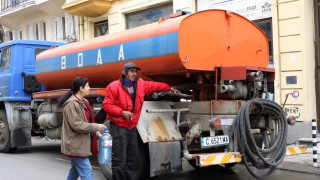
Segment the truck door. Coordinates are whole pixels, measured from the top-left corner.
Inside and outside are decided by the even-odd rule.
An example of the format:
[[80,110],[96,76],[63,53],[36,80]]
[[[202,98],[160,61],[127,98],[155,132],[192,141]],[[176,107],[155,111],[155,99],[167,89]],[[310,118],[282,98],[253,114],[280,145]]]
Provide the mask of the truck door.
[[4,99],[5,98],[9,96],[9,84],[10,74],[10,70],[9,65],[10,67],[11,51],[11,47],[6,47],[2,49],[0,49],[0,100],[3,101]]
[[23,87],[25,91],[29,93],[38,92],[44,89],[41,85],[37,80],[35,76],[35,67],[36,55],[45,50],[48,50],[43,48],[29,47],[25,47],[25,57],[27,57],[24,61],[24,77],[23,81],[24,86]]

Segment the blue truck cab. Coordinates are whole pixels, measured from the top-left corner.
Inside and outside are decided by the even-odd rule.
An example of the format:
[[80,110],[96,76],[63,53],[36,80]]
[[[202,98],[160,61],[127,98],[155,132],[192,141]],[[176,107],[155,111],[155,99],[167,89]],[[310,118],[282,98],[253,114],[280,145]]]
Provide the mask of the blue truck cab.
[[20,146],[31,146],[31,136],[35,135],[41,131],[35,130],[42,128],[37,125],[38,120],[37,109],[41,102],[36,103],[32,98],[32,93],[44,90],[44,87],[36,80],[35,73],[35,67],[36,55],[43,51],[47,50],[54,46],[59,46],[67,44],[64,43],[44,41],[24,40],[16,40],[0,44],[0,152],[13,152]]
[[35,76],[35,63],[36,55],[43,51],[48,49],[54,46],[60,46],[66,44],[64,43],[44,41],[24,40],[16,40],[0,44],[0,53],[1,51],[0,60],[0,101],[31,101],[33,92],[38,92],[45,89],[36,79]]

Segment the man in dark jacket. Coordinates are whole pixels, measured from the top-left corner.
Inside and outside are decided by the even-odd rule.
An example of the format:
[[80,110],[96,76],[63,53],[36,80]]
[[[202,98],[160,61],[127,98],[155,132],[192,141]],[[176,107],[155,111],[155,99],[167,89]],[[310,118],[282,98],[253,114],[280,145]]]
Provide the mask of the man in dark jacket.
[[102,107],[107,114],[107,118],[111,123],[111,130],[113,138],[112,168],[113,180],[123,180],[130,179],[134,180],[138,178],[138,172],[139,168],[136,156],[139,155],[138,146],[138,138],[136,126],[138,122],[144,100],[144,96],[155,91],[167,91],[172,90],[174,93],[181,92],[171,88],[168,84],[149,81],[145,81],[137,76],[137,71],[141,69],[132,63],[126,63],[123,68],[122,73],[122,77],[118,80],[111,82],[106,88],[106,93]]

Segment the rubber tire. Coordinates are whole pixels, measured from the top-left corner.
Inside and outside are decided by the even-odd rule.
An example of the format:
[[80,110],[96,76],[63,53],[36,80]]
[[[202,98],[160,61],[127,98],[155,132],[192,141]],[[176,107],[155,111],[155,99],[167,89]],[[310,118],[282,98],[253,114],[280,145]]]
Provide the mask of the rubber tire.
[[[17,147],[11,147],[10,132],[9,128],[6,114],[4,110],[0,110],[0,123],[4,123],[5,127],[6,137],[7,137],[4,143],[0,144],[0,152],[5,153],[9,153],[13,152],[17,150]],[[2,133],[1,131],[0,133]]]
[[[138,141],[139,145],[139,149],[140,153],[139,152],[139,157],[137,157],[141,163],[140,164],[139,177],[141,177],[137,179],[146,180],[150,179],[150,171],[149,158],[148,145],[143,143],[140,137]],[[110,165],[102,164],[99,163],[101,169],[103,174],[106,178],[108,180],[112,180],[112,172],[111,163]],[[103,124],[105,124],[110,130],[110,121],[106,120]]]
[[188,162],[195,170],[202,171],[217,171],[221,169],[222,168],[223,168],[222,166],[218,165],[213,165],[205,167],[201,167],[196,165],[196,160],[194,159],[190,160],[188,160]]
[[225,164],[224,167],[228,169],[232,168],[233,167],[239,163],[227,163],[229,164]]

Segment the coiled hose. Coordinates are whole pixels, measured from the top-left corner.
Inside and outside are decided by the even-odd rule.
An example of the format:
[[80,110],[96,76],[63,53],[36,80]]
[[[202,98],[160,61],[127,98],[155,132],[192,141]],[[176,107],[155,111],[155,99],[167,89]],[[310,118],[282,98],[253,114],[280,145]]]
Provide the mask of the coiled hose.
[[[231,131],[230,138],[231,140],[235,131],[237,134],[237,139],[239,144],[239,148],[243,158],[246,167],[252,176],[259,179],[262,179],[270,176],[275,169],[283,160],[285,156],[286,148],[287,129],[286,116],[282,109],[280,105],[270,100],[264,99],[254,99],[252,105],[251,104],[252,100],[245,103],[240,109]],[[262,147],[258,147],[251,131],[251,122],[256,122],[260,121],[261,115],[266,115],[266,114],[270,115],[275,123],[274,129],[276,137],[273,143],[263,149]],[[263,175],[258,175],[250,166],[250,164],[256,168],[262,170],[270,169]],[[249,115],[253,115],[249,112],[254,112],[254,116],[250,116],[255,119],[250,119]]]

